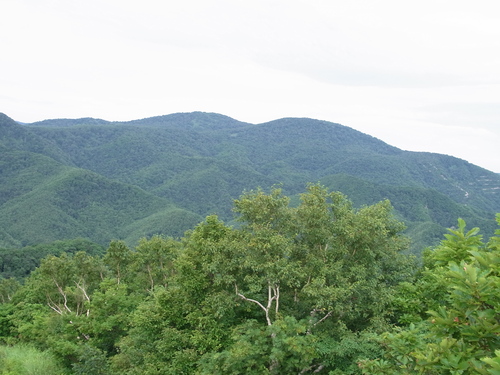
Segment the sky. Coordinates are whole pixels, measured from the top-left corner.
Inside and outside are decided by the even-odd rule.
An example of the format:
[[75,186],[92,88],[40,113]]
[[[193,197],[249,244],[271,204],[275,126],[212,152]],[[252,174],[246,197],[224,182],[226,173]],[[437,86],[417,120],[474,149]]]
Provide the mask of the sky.
[[46,119],[91,117],[114,121],[123,121],[181,112],[199,111],[220,113],[244,122],[261,123],[285,117],[306,117],[338,123],[371,135],[403,150],[435,152],[455,156],[500,174],[500,6],[497,0],[426,0],[412,1],[388,0],[0,0],[0,111],[17,121],[29,123]]

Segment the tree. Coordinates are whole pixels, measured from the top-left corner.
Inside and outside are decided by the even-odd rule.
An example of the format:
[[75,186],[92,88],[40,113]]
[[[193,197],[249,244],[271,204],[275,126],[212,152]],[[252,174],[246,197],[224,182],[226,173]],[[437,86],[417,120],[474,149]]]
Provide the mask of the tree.
[[159,236],[141,240],[134,250],[121,241],[112,241],[103,258],[80,252],[46,257],[13,295],[3,293],[5,302],[0,310],[0,333],[11,332],[5,341],[30,343],[43,350],[50,349],[67,368],[79,373],[156,374],[309,374],[314,373],[359,374],[358,358],[373,358],[383,352],[377,343],[367,339],[370,335],[384,331],[406,313],[407,306],[393,296],[403,282],[413,286],[414,261],[404,253],[409,243],[400,233],[405,227],[393,217],[391,204],[387,201],[356,209],[344,195],[330,191],[319,185],[310,185],[295,207],[278,187],[267,193],[260,189],[244,193],[233,205],[239,221],[235,227],[228,226],[215,215],[209,216],[179,241]]
[[[452,230],[435,250],[426,254],[428,267],[424,274],[432,274],[443,288],[437,295],[441,303],[438,308],[428,311],[428,318],[422,321],[383,335],[381,341],[385,348],[384,357],[378,360],[362,362],[361,364],[366,374],[405,374],[410,373],[433,374],[498,374],[500,338],[500,292],[500,262],[499,229],[486,245],[482,244],[478,227],[466,232],[464,220],[459,220],[458,230]],[[496,220],[500,225],[500,214]]]
[[123,241],[116,240],[111,242],[103,258],[104,264],[110,268],[116,278],[118,284],[121,282],[123,270],[129,264],[132,257],[132,252],[126,245]]
[[412,273],[412,262],[403,253],[409,242],[400,234],[404,226],[393,218],[391,205],[386,201],[356,210],[343,194],[329,192],[320,185],[311,185],[302,196],[299,207],[291,207],[289,198],[283,195],[280,189],[274,189],[268,194],[261,190],[247,192],[234,202],[241,225],[235,228],[227,226],[215,216],[210,216],[186,236],[179,254],[173,261],[174,271],[166,288],[155,289],[149,299],[139,306],[132,320],[132,328],[121,343],[121,353],[113,359],[115,369],[129,374],[142,373],[259,374],[298,373],[359,372],[356,358],[377,349],[373,343],[367,343],[364,337],[365,332],[386,329],[389,315],[386,311],[394,288]]
[[144,288],[149,291],[153,291],[156,285],[166,287],[173,272],[173,261],[177,255],[180,243],[171,238],[167,238],[157,235],[149,239],[142,238],[131,257],[130,271],[134,273],[135,282],[140,281],[146,285]]
[[20,283],[15,279],[14,278],[10,278],[6,279],[0,278],[0,303],[6,303],[10,301],[11,301],[14,294],[18,289],[20,287]]
[[12,326],[11,341],[29,343],[43,350],[50,349],[68,368],[78,357],[79,345],[91,341],[93,332],[90,328],[89,320],[93,320],[92,307],[92,296],[105,276],[106,270],[100,258],[91,256],[82,251],[72,255],[64,253],[59,256],[50,255],[42,260],[40,266],[26,279],[25,283],[16,293],[12,299],[12,313],[10,317],[10,322]]
[[[390,301],[392,289],[410,274],[411,264],[401,253],[407,246],[407,242],[400,234],[404,227],[391,216],[391,207],[388,201],[355,210],[345,196],[339,193],[330,193],[320,185],[311,185],[301,197],[301,204],[296,208],[289,207],[289,200],[276,188],[268,195],[260,190],[245,194],[235,202],[235,208],[244,224],[239,232],[240,244],[232,258],[238,259],[234,274],[235,293],[244,301],[252,304],[264,311],[266,326],[290,326],[290,318],[303,328],[296,331],[294,337],[300,331],[316,355],[302,356],[309,359],[309,363],[297,362],[297,367],[286,371],[308,372],[340,369],[339,363],[346,360],[347,353],[340,350],[342,338],[369,329],[378,329],[385,319],[384,312]],[[268,373],[280,373],[293,361],[289,356],[276,354],[279,347],[284,350],[276,333],[271,333],[267,358],[262,358],[261,363],[267,363]],[[358,342],[358,349],[363,352],[362,344]],[[240,342],[236,341],[235,346],[239,347]]]
[[77,252],[75,255],[69,255],[64,253],[59,256],[50,255],[42,260],[39,268],[34,271],[27,280],[22,292],[29,294],[24,297],[24,301],[30,300],[33,303],[42,303],[47,305],[54,311],[60,315],[71,313],[78,315],[84,314],[89,315],[89,311],[90,295],[104,277],[106,272],[100,258],[94,257],[89,255],[84,252]]

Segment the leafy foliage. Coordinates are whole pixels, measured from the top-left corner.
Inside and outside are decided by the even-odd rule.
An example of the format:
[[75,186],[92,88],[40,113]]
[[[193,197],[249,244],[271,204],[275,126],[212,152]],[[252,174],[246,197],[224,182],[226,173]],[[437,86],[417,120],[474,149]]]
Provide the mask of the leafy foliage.
[[73,373],[147,374],[306,373],[359,373],[356,359],[363,355],[372,356],[380,351],[374,343],[366,339],[369,333],[382,331],[392,319],[389,307],[398,283],[408,279],[413,271],[413,263],[403,252],[409,243],[400,234],[405,227],[392,216],[392,208],[387,200],[356,210],[342,193],[331,193],[320,185],[310,185],[296,208],[290,205],[290,200],[278,187],[267,193],[260,189],[244,193],[234,204],[239,223],[237,227],[229,227],[215,215],[209,216],[181,240],[160,236],[143,238],[134,249],[121,240],[111,241],[104,255],[91,255],[81,251],[48,254],[21,285],[5,278],[1,283],[0,336],[8,344],[30,344],[43,351],[50,351],[65,369]]
[[[403,235],[404,226],[395,216],[388,200],[357,208],[342,193],[330,191],[321,184],[309,185],[296,204],[277,187],[268,192],[261,189],[247,191],[233,203],[238,225],[228,226],[216,215],[208,216],[180,239],[157,235],[141,239],[135,248],[120,240],[111,240],[104,254],[93,244],[82,240],[61,242],[32,248],[49,252],[21,284],[12,278],[0,280],[0,341],[23,351],[27,344],[37,353],[50,354],[53,373],[96,374],[313,374],[496,374],[500,363],[499,338],[500,228],[485,244],[477,228],[468,230],[463,219],[446,234],[440,245],[424,252],[421,267],[406,253],[409,243]],[[9,360],[6,369],[22,374],[23,360]],[[95,254],[78,251],[86,247]]]
[[[46,373],[145,374],[281,374],[285,373],[374,374],[496,374],[500,371],[499,320],[500,230],[484,240],[477,227],[466,229],[466,222],[491,233],[493,212],[500,211],[499,176],[462,161],[442,155],[404,152],[341,125],[306,119],[284,119],[258,125],[244,124],[220,115],[193,112],[115,124],[93,119],[47,121],[26,126],[0,115],[0,246],[0,342],[0,371],[25,374],[28,356]],[[408,253],[409,241],[402,233],[413,235],[413,251],[418,254],[459,217],[438,246],[424,250],[419,268]],[[270,186],[280,181],[280,188],[248,190],[230,205],[231,200],[254,186]],[[325,185],[313,184],[299,195],[306,181],[319,181]],[[43,368],[41,358],[47,358],[52,370]],[[349,192],[352,202],[342,193],[329,190]]]
[[[435,250],[426,254],[427,267],[419,281],[417,298],[423,300],[421,292],[428,286],[433,290],[433,301],[423,320],[382,336],[381,341],[385,349],[383,359],[361,362],[363,369],[367,374],[401,374],[411,373],[434,374],[496,374],[498,367],[498,354],[500,327],[499,318],[500,295],[498,291],[500,286],[500,249],[498,242],[500,231],[484,246],[476,227],[466,232],[464,220],[459,220],[458,229],[452,230]],[[432,287],[431,283],[437,283],[438,287]],[[496,220],[500,225],[500,214]]]
[[80,251],[85,252],[90,255],[102,255],[105,251],[104,247],[85,239],[80,238],[71,240],[59,241],[31,246],[24,247],[19,249],[0,249],[0,278],[15,278],[20,279],[28,276],[35,268],[39,266],[41,260],[49,255],[60,255],[63,253],[74,254]]
[[302,202],[297,208],[289,207],[289,198],[283,195],[280,189],[274,189],[268,194],[261,190],[247,192],[234,204],[242,225],[237,229],[228,227],[215,216],[210,216],[187,236],[183,250],[173,263],[175,270],[166,289],[160,289],[135,312],[129,334],[122,342],[121,353],[113,358],[113,368],[124,373],[229,373],[279,373],[323,371],[352,371],[353,358],[374,348],[373,344],[365,345],[362,332],[384,328],[387,317],[384,312],[391,299],[391,290],[411,273],[412,263],[400,253],[408,244],[399,234],[403,227],[390,216],[391,206],[386,202],[356,210],[342,194],[328,192],[322,186],[312,185],[302,197]]

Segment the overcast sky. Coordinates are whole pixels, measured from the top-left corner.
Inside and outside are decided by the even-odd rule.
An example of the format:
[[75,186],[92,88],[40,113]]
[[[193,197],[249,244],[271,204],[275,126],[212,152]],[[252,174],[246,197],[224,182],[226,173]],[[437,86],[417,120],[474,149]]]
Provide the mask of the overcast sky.
[[0,111],[20,122],[32,122],[45,119],[92,117],[113,121],[130,120],[179,112],[201,111],[221,113],[241,121],[260,123],[284,117],[307,117],[340,123],[376,137],[394,146],[410,151],[429,151],[456,156],[493,171],[500,172],[500,3],[496,0],[421,0],[417,1],[385,0],[136,0],[0,0]]

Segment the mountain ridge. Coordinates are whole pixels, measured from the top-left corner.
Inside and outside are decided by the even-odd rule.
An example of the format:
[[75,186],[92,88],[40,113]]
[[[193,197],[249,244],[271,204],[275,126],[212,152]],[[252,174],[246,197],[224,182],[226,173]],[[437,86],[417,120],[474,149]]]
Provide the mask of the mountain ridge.
[[[153,195],[168,203],[170,212],[183,212],[187,224],[208,214],[218,213],[225,221],[232,221],[232,200],[246,190],[280,184],[288,195],[301,193],[308,182],[320,182],[334,189],[339,188],[358,205],[369,204],[372,197],[391,198],[399,216],[409,225],[409,233],[428,226],[428,237],[433,239],[438,231],[455,224],[459,214],[486,231],[494,225],[493,215],[500,210],[500,175],[457,158],[440,154],[405,151],[347,126],[322,120],[288,117],[258,124],[244,123],[216,113],[192,112],[173,114],[123,122],[112,122],[91,118],[46,120],[30,124],[19,124],[5,115],[0,115],[0,130],[9,129],[0,135],[0,144],[3,156],[15,151],[28,153],[38,168],[48,168],[48,160],[36,159],[33,155],[42,155],[67,167],[90,171],[113,183],[135,186],[144,193],[138,201]],[[121,224],[125,228],[133,226],[136,236],[150,235],[156,230],[169,235],[169,230],[161,227],[161,220],[168,220],[163,207],[144,216]],[[24,168],[20,166],[9,179],[22,185],[23,178],[32,178],[35,172],[33,166]],[[6,200],[15,188],[0,173],[0,189]],[[4,202],[0,207],[0,215],[6,215]],[[14,238],[11,233],[5,233],[3,238]],[[425,240],[417,239],[415,243],[426,244]],[[20,242],[31,244],[26,237]],[[180,229],[178,225],[174,235],[179,235]],[[116,236],[125,236],[115,229]],[[413,212],[403,207],[413,207]],[[133,242],[138,238],[127,238]],[[79,199],[92,199],[86,196]]]

